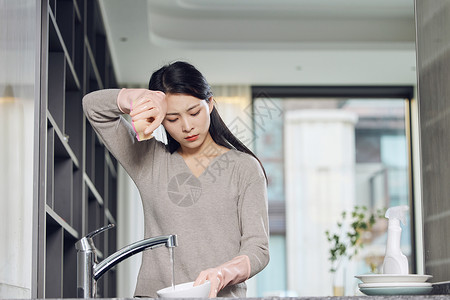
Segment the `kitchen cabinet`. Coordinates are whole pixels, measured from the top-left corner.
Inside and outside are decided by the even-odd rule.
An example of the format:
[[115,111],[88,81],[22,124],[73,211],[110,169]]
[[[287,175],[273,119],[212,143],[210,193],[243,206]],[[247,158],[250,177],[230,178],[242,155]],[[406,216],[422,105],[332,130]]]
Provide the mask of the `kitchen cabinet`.
[[[76,275],[76,255],[75,242],[91,231],[110,223],[116,223],[117,203],[117,162],[105,147],[85,118],[82,108],[82,98],[85,94],[98,89],[117,87],[116,79],[98,1],[94,0],[42,0],[41,5],[41,41],[40,66],[39,151],[37,156],[40,162],[37,183],[40,187],[36,212],[38,218],[37,241],[37,273],[33,280],[39,298],[77,298]],[[93,238],[100,255],[99,259],[116,251],[116,230],[110,230]],[[115,271],[113,268],[99,280],[97,296],[102,297],[112,297],[116,296]]]

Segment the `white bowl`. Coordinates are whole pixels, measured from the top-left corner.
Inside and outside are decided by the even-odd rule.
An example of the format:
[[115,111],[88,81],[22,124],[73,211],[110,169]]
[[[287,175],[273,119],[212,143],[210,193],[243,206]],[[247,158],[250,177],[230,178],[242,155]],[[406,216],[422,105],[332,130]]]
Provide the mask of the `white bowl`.
[[171,286],[157,291],[157,295],[161,298],[208,298],[210,290],[210,282],[206,281],[205,283],[197,286],[193,286],[194,282],[190,282],[176,285],[173,287]]

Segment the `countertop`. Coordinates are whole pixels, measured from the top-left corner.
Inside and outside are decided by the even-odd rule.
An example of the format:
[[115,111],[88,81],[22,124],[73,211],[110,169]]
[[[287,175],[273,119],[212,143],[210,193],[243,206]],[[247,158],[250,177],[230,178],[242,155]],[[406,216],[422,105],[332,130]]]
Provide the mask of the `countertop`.
[[[382,300],[386,299],[393,300],[407,300],[405,299],[418,300],[426,299],[439,300],[450,299],[450,295],[421,295],[413,296],[409,295],[407,296],[356,296],[334,297],[280,297],[276,297],[254,298],[244,298],[247,300],[280,300],[284,299],[295,300],[305,300],[309,299],[314,300],[358,300],[358,299],[365,300],[369,300],[368,297],[370,297],[370,300]],[[96,299],[113,300],[136,300],[137,298],[98,298]],[[180,300],[191,300],[194,298],[173,298],[173,300],[177,299]],[[236,300],[236,298],[217,298],[223,300]],[[138,298],[140,299],[154,299],[152,298]],[[68,300],[67,298],[64,299]]]
[[[418,300],[426,299],[435,300],[446,300],[450,299],[450,282],[445,282],[441,283],[437,283],[433,284],[433,289],[430,295],[409,295],[373,296],[350,296],[334,297],[330,296],[298,297],[272,297],[250,298],[244,298],[247,300],[280,300],[284,299],[295,300],[306,300],[308,299],[315,300],[379,300],[389,299],[390,300],[407,300],[405,299]],[[99,298],[97,299],[114,300],[134,300],[139,299],[137,298]],[[192,300],[192,298],[174,298],[171,300]],[[236,298],[217,298],[223,300],[236,300]],[[140,299],[154,299],[152,298],[139,298]],[[72,300],[80,300],[76,298]]]

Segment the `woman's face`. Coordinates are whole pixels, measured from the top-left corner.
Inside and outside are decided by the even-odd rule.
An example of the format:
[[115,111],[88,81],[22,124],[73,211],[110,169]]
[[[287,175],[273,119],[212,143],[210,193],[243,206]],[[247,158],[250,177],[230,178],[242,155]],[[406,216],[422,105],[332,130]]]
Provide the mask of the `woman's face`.
[[212,101],[208,102],[189,95],[179,94],[166,94],[167,110],[166,116],[162,124],[170,135],[183,147],[194,149],[202,145],[209,133],[210,119],[210,113],[214,107]]

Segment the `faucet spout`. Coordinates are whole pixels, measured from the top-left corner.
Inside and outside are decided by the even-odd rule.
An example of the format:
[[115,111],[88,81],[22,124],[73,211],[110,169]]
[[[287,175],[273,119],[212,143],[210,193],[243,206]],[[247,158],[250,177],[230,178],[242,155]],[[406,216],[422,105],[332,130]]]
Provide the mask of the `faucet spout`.
[[112,223],[88,234],[76,243],[77,255],[77,292],[78,298],[96,298],[96,284],[98,279],[105,273],[113,267],[125,259],[133,255],[148,249],[152,249],[164,245],[169,248],[178,247],[177,236],[175,235],[168,235],[149,238],[128,245],[109,256],[99,263],[97,263],[97,251],[92,238],[96,235],[115,226]]
[[167,235],[165,236],[160,236],[146,239],[136,242],[124,247],[103,260],[99,263],[94,266],[93,278],[97,281],[100,277],[110,269],[125,259],[133,255],[148,249],[153,249],[164,245],[169,248],[176,247],[177,245],[177,235]]

